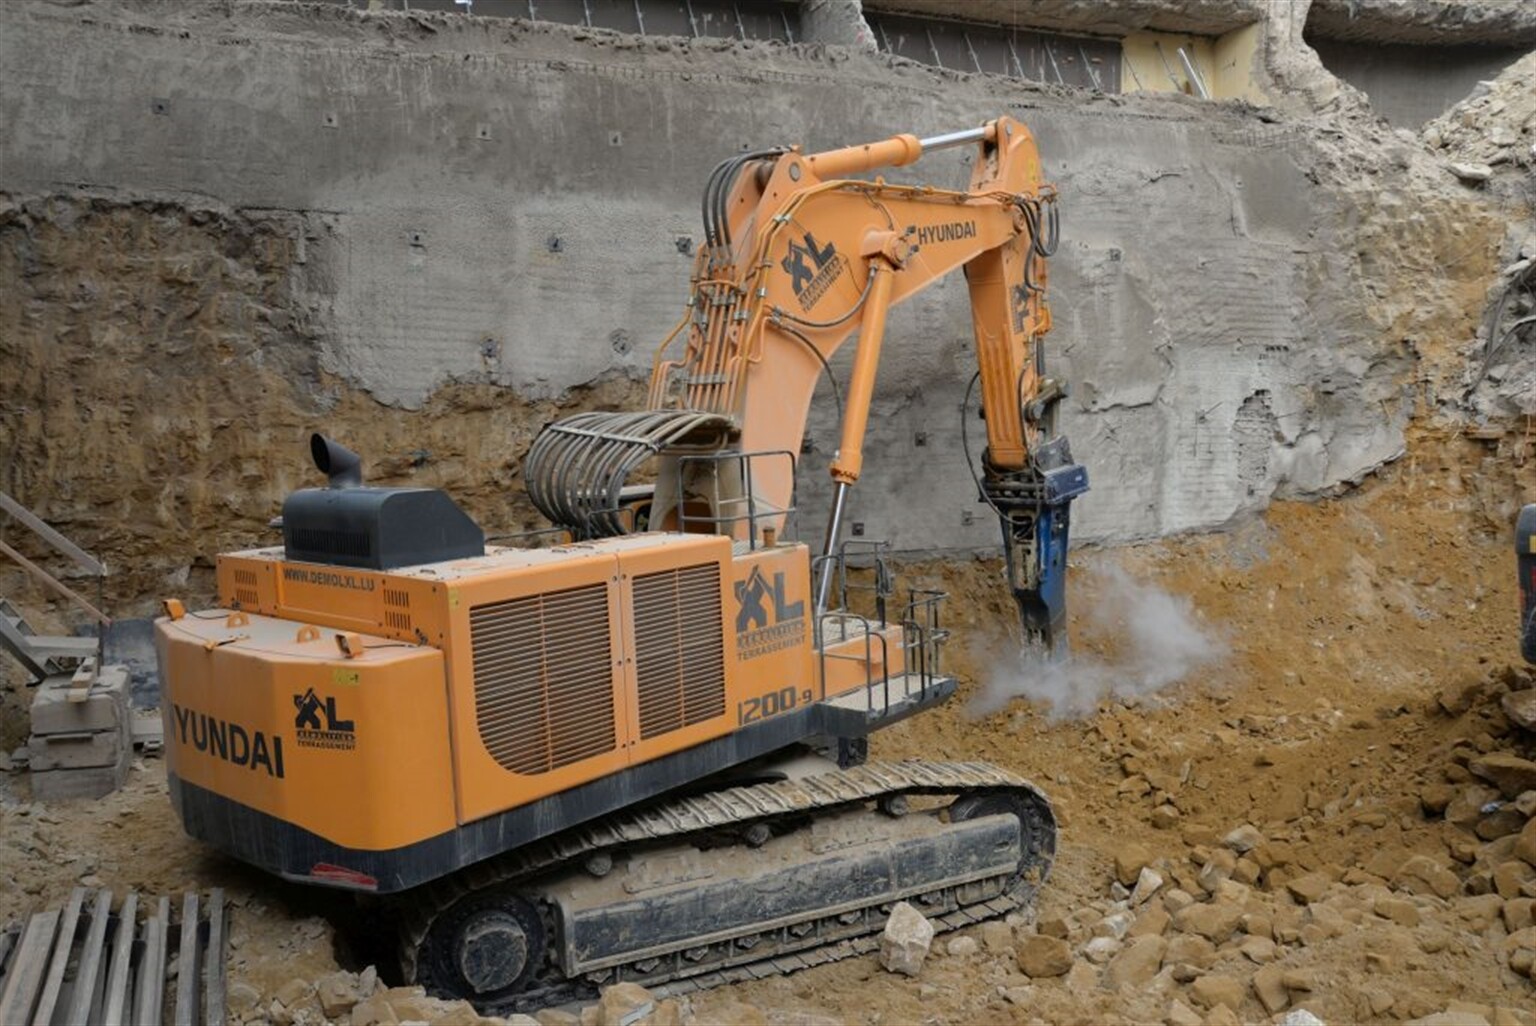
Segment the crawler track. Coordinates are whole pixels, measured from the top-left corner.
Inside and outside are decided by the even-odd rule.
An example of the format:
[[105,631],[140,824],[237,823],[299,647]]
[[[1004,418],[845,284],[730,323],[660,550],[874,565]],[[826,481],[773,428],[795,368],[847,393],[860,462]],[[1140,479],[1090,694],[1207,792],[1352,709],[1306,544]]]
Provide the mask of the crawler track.
[[[433,959],[421,957],[435,919],[468,894],[492,888],[537,890],[539,882],[600,856],[623,857],[657,849],[678,850],[697,843],[719,848],[721,836],[743,836],[759,823],[784,833],[807,829],[815,819],[905,797],[954,796],[949,808],[957,820],[1011,811],[1020,821],[1020,859],[1008,874],[925,890],[909,897],[944,932],[1026,907],[1047,876],[1055,848],[1055,821],[1044,795],[1024,779],[985,763],[874,763],[802,778],[733,788],[664,802],[578,828],[508,853],[412,892],[400,917],[399,956],[404,974],[443,996],[468,997],[490,1015],[590,998],[598,987],[623,980],[641,983],[662,994],[676,994],[793,971],[873,951],[889,910],[889,900],[854,909],[841,906],[791,922],[740,925],[725,939],[669,950],[567,979],[549,954],[540,954],[540,964],[519,992],[492,998],[455,992],[433,975]],[[545,935],[553,937],[556,923],[546,911]]]

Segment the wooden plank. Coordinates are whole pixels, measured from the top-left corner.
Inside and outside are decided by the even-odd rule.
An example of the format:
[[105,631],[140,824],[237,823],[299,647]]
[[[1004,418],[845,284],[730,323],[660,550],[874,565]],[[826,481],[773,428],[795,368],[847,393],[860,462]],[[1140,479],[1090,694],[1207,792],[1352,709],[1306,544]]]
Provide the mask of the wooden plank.
[[227,1011],[226,986],[227,941],[226,916],[223,890],[215,887],[211,892],[208,908],[209,933],[205,966],[205,997],[203,1019],[206,1026],[225,1026]]
[[90,927],[83,946],[74,984],[73,998],[68,1007],[66,1022],[74,1026],[85,1026],[89,1017],[91,1002],[97,991],[97,977],[104,961],[104,947],[112,897],[111,890],[103,888],[97,892],[91,915]]
[[102,1026],[123,1026],[124,1013],[127,1007],[130,963],[136,931],[136,893],[129,891],[119,912],[102,1012],[100,1019]]
[[7,961],[19,937],[19,933],[13,928],[7,928],[0,936],[0,990],[3,990],[7,972]]
[[199,975],[197,967],[199,920],[199,895],[194,891],[184,895],[181,924],[177,982],[174,1015],[175,1026],[196,1026],[198,1016],[197,987]]
[[17,1023],[27,1021],[36,1005],[39,989],[42,983],[60,916],[58,909],[33,914],[20,938],[4,990],[0,994],[0,1023]]
[[84,887],[76,887],[71,893],[61,919],[45,984],[32,1020],[32,1026],[50,1026],[63,982],[65,970],[69,962],[81,908],[86,892]]
[[140,963],[134,1022],[157,1026],[163,1021],[164,989],[166,964],[166,947],[169,929],[170,903],[168,896],[159,899],[157,914],[147,925],[145,951]]

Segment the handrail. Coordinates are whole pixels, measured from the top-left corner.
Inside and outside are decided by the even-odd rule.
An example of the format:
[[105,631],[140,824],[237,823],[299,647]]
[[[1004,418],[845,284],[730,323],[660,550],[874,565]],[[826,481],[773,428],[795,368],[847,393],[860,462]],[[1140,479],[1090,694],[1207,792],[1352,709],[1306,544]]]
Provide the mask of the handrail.
[[[749,550],[755,551],[759,544],[758,521],[782,516],[781,534],[787,534],[795,511],[793,482],[789,505],[781,508],[758,498],[755,493],[753,479],[753,460],[781,457],[789,461],[792,482],[796,455],[788,450],[755,450],[746,452],[730,451],[683,454],[678,457],[677,486],[674,499],[678,530],[687,533],[688,524],[708,525],[717,534],[720,527],[745,522],[747,526]],[[691,464],[720,464],[735,460],[741,473],[743,494],[738,496],[720,496],[718,470],[711,476],[714,493],[712,506],[718,510],[744,508],[745,512],[727,513],[711,516],[687,513],[685,489],[687,475],[686,468]]]
[[59,552],[67,556],[93,576],[97,583],[97,603],[93,604],[1,539],[0,554],[4,554],[51,590],[72,602],[88,614],[97,624],[97,648],[92,680],[104,665],[106,630],[113,621],[98,607],[104,604],[106,567],[42,520],[6,493],[0,491],[0,508]]
[[7,494],[0,490],[0,509],[8,513],[64,555],[68,556],[94,576],[99,577],[107,576],[104,566]]
[[0,540],[0,552],[9,557],[24,569],[28,571],[41,582],[62,596],[72,601],[86,611],[100,624],[110,626],[111,619],[78,594],[4,542]]

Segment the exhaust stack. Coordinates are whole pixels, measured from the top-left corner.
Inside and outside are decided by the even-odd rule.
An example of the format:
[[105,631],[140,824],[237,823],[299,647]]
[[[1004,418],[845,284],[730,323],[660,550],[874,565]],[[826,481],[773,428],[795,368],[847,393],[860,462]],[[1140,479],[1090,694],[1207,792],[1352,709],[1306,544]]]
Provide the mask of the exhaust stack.
[[358,487],[362,485],[361,459],[359,455],[337,442],[319,433],[313,433],[310,440],[311,455],[316,466],[328,479],[328,487],[332,489]]

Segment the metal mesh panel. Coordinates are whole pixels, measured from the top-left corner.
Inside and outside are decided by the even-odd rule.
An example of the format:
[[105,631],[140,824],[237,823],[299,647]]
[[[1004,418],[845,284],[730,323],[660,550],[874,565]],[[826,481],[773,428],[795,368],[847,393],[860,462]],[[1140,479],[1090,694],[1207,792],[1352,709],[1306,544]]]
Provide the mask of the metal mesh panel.
[[723,715],[725,704],[725,688],[719,566],[714,563],[637,576],[633,585],[637,675],[641,737],[646,739]]
[[470,614],[477,725],[488,752],[506,769],[523,774],[541,773],[614,750],[616,744],[607,588],[603,583],[474,607]]

